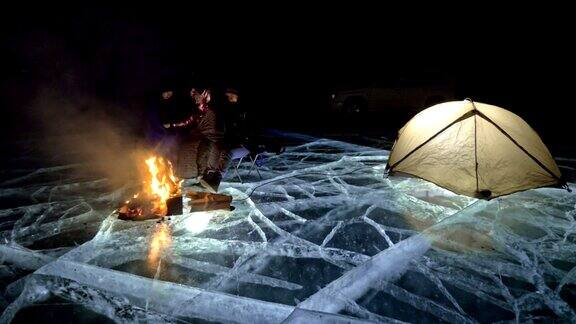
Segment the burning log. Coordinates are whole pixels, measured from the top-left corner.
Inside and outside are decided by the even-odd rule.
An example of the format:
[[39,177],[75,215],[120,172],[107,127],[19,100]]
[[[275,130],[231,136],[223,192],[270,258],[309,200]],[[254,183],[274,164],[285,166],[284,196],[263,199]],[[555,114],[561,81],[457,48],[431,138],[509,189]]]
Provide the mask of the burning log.
[[[144,161],[145,168],[143,185],[141,190],[129,200],[117,209],[118,218],[124,220],[143,220],[161,218],[165,216],[180,215],[183,213],[183,203],[180,184],[181,180],[174,176],[172,165],[169,161],[161,157],[153,156]],[[231,210],[231,205],[232,197],[227,195],[207,193],[208,192],[190,192],[186,194],[190,200],[189,204],[190,208],[190,212],[219,210],[220,209]]]
[[118,218],[122,220],[143,220],[154,219],[165,216],[181,215],[183,212],[183,208],[182,195],[169,198],[166,202],[167,206],[167,211],[165,215],[155,214],[151,212],[154,206],[150,200],[135,198],[126,202],[117,209]]
[[182,199],[180,186],[181,181],[174,175],[172,165],[169,161],[161,157],[156,156],[152,156],[144,161],[145,167],[146,165],[142,190],[124,203],[117,211],[119,219],[128,220],[143,220],[163,217],[170,215],[177,215],[182,214]]
[[117,209],[118,218],[122,220],[141,220],[148,219],[152,218],[148,212],[145,213],[145,210],[149,210],[146,205],[146,201],[139,199],[136,197],[131,200],[126,201],[124,205]]
[[182,197],[181,195],[169,198],[166,202],[167,206],[167,211],[166,216],[179,215],[183,214],[183,202]]

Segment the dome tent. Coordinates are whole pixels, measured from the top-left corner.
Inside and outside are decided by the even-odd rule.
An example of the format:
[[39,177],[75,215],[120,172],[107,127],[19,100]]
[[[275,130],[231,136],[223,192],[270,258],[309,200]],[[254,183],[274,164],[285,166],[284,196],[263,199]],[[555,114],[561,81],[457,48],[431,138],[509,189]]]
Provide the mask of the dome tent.
[[390,173],[399,172],[410,174],[432,182],[456,193],[479,198],[489,199],[526,189],[563,184],[558,166],[536,132],[520,117],[500,107],[481,103],[477,103],[467,100],[442,103],[423,110],[415,116],[399,131],[397,139],[391,151],[387,167]]

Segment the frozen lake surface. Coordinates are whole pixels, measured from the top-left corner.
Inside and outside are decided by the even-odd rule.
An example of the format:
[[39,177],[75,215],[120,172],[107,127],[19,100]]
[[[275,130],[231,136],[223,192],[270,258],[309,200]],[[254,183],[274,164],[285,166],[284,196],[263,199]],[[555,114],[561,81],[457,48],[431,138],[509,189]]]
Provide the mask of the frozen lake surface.
[[[308,139],[307,143],[287,148],[283,154],[266,156],[260,169],[262,179],[245,163],[239,168],[245,183],[239,183],[232,171],[227,174],[220,190],[234,197],[235,211],[185,213],[160,224],[155,221],[130,222],[117,219],[112,210],[127,196],[127,186],[112,187],[108,179],[75,171],[82,165],[68,165],[38,169],[3,170],[0,196],[0,322],[26,322],[35,317],[47,322],[207,322],[271,323],[430,322],[466,323],[485,322],[576,321],[576,193],[545,187],[487,201],[456,195],[415,177],[383,177],[389,151],[325,139]],[[572,172],[571,161],[564,158],[562,172]]]

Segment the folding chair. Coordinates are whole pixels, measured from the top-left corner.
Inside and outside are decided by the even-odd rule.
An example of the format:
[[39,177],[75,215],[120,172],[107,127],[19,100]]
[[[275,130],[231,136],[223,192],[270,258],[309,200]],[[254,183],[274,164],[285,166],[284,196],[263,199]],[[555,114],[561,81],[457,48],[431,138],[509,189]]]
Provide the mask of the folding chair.
[[[239,168],[241,164],[247,156],[249,158],[251,163],[250,168],[248,172],[248,176],[250,176],[251,172],[255,169],[258,174],[261,180],[262,179],[257,161],[261,153],[258,153],[256,156],[252,157],[249,150],[242,146],[231,151],[231,161],[233,164],[235,174],[241,183],[243,183],[243,180],[239,173]],[[239,162],[233,162],[237,160]]]

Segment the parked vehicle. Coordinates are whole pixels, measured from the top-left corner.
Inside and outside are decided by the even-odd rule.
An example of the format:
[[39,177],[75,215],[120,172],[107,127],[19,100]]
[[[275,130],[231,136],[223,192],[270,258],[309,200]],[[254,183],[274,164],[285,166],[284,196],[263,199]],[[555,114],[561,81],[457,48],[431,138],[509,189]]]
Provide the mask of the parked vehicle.
[[412,114],[435,104],[456,99],[454,85],[447,83],[423,83],[399,81],[399,82],[384,85],[374,84],[364,87],[340,89],[331,95],[331,108],[333,111],[347,114],[357,114],[373,112],[403,113]]

